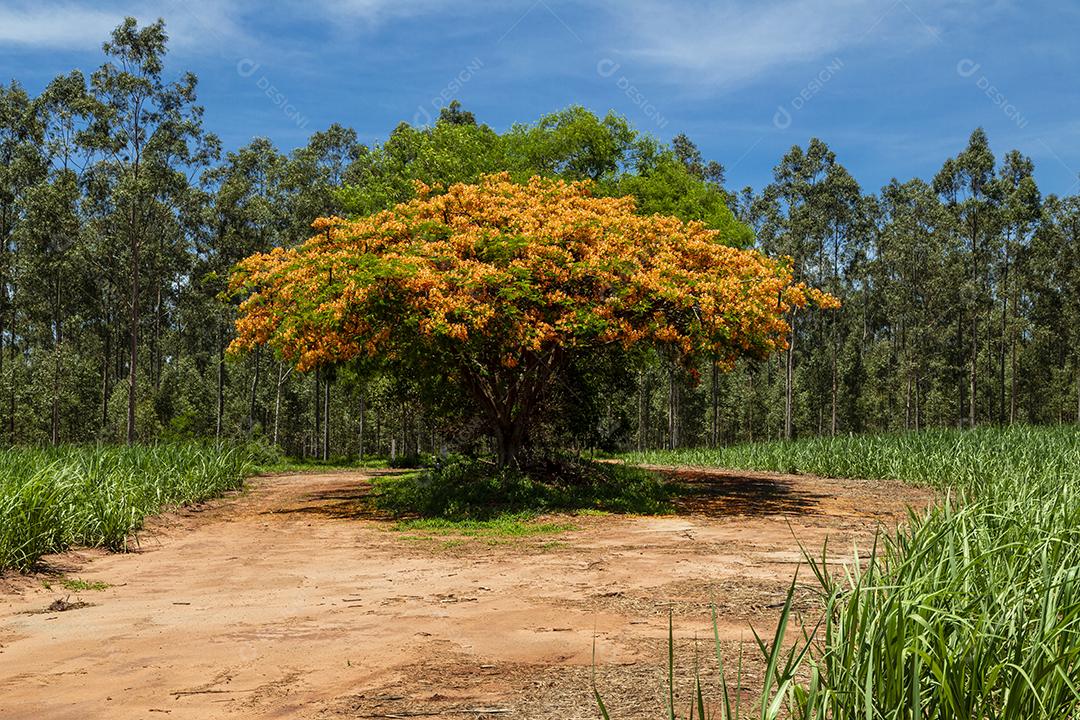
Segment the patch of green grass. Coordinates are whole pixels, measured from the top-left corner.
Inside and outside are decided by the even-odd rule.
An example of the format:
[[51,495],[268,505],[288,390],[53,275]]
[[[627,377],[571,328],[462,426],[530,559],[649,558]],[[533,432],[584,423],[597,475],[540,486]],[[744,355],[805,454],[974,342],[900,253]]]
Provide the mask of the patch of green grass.
[[828,477],[866,479],[891,479],[934,488],[979,490],[999,486],[1004,482],[1026,482],[1035,479],[1075,476],[1080,455],[1080,426],[1048,427],[1013,426],[1004,428],[984,427],[973,430],[935,429],[904,433],[810,438],[787,442],[750,443],[717,448],[691,448],[623,454],[622,459],[631,464],[679,465],[815,474]]
[[661,514],[671,511],[671,500],[676,489],[648,471],[617,464],[576,461],[550,462],[539,468],[501,471],[483,461],[453,458],[439,468],[373,479],[373,502],[379,510],[402,517],[438,518],[455,521],[490,521],[506,516],[519,516],[523,513],[540,514],[548,512]]
[[420,531],[439,536],[451,535],[469,537],[510,537],[517,538],[560,533],[576,529],[574,524],[562,522],[547,522],[539,521],[531,514],[506,514],[485,520],[434,518],[426,518],[403,520],[397,522],[393,528],[400,531]]
[[0,569],[29,570],[43,554],[59,552],[73,546],[99,546],[122,551],[147,516],[168,508],[201,501],[241,487],[251,468],[251,455],[246,448],[194,443],[178,443],[146,446],[115,447],[97,446],[64,446],[49,448],[13,448],[0,451]]
[[100,581],[88,581],[80,579],[75,579],[63,578],[60,583],[66,590],[74,592],[85,591],[102,591],[110,587],[110,584]]
[[[557,534],[577,529],[573,523],[547,521],[532,513],[513,513],[500,515],[485,519],[416,518],[399,520],[391,527],[395,531],[404,533],[399,537],[403,540],[416,543],[425,543],[430,547],[449,550],[475,543],[491,546],[512,545],[540,537]],[[561,543],[549,541],[537,544],[530,542],[530,547],[546,550],[558,547]]]

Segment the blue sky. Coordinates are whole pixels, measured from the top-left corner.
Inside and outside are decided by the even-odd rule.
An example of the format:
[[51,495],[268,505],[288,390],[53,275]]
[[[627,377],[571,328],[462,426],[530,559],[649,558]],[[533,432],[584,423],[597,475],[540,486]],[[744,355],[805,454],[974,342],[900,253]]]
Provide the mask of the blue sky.
[[666,140],[683,131],[698,143],[706,157],[726,164],[730,187],[764,186],[784,151],[815,136],[825,140],[868,192],[892,178],[931,177],[946,157],[959,151],[976,125],[985,127],[998,157],[1015,147],[1034,159],[1043,192],[1076,193],[1080,159],[1080,4],[1060,1],[973,0],[735,0],[708,2],[526,0],[507,2],[427,0],[317,0],[259,3],[230,0],[112,0],[52,3],[0,1],[0,81],[15,78],[36,92],[55,75],[75,67],[91,72],[101,61],[100,46],[110,29],[129,13],[146,22],[164,16],[172,40],[167,72],[196,71],[208,126],[232,149],[261,134],[287,150],[304,143],[308,134],[335,121],[354,127],[366,143],[380,142],[399,121],[425,121],[448,96],[456,99],[497,130],[573,104],[625,114],[637,128]]

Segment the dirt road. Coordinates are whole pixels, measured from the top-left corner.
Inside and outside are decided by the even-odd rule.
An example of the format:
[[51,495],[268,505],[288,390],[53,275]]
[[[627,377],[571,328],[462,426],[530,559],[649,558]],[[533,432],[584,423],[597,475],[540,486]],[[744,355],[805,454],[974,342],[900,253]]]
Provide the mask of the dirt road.
[[[669,610],[673,615],[682,666],[691,666],[693,637],[711,638],[710,603],[716,603],[725,649],[733,653],[752,625],[768,631],[801,556],[797,542],[817,548],[828,534],[832,551],[848,559],[855,541],[862,547],[879,523],[893,524],[907,504],[926,505],[927,494],[901,486],[752,473],[685,473],[702,494],[682,504],[679,515],[661,517],[557,516],[573,530],[524,538],[452,537],[398,529],[360,513],[367,475],[357,472],[256,478],[245,493],[157,519],[140,536],[140,551],[126,554],[79,551],[48,559],[50,572],[0,580],[0,719],[259,718],[445,717],[450,718],[595,718],[589,683],[595,637],[597,681],[615,718],[660,717]],[[73,580],[109,585],[104,589],[81,588]],[[60,599],[74,606],[58,612]]]

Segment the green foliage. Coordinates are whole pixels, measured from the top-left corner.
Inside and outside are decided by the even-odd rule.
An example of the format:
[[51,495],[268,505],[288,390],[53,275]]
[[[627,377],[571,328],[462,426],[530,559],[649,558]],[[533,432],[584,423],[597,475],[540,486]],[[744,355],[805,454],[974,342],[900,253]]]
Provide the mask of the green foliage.
[[72,592],[89,591],[102,591],[110,588],[109,584],[102,581],[88,581],[79,579],[64,578],[60,582],[64,589]]
[[943,489],[957,489],[976,493],[1000,487],[1003,483],[1052,482],[1078,477],[1080,470],[1080,428],[1071,426],[1051,427],[1012,426],[1005,428],[985,427],[972,431],[950,430],[930,430],[907,433],[811,438],[788,442],[749,443],[714,449],[687,449],[624,454],[624,460],[636,463],[721,467],[815,474],[828,477],[901,480],[908,483]]
[[493,536],[506,537],[531,537],[539,535],[556,534],[575,529],[574,524],[537,521],[534,512],[501,514],[486,520],[464,519],[457,520],[439,517],[402,520],[396,523],[394,527],[398,531],[418,532],[438,536],[489,537]]
[[[650,454],[648,460],[805,472],[856,478],[891,478],[940,488],[947,493],[943,502],[924,514],[912,513],[906,526],[879,537],[868,561],[857,556],[838,569],[811,554],[807,556],[821,593],[823,613],[809,616],[805,640],[782,652],[778,643],[759,645],[771,668],[778,658],[787,658],[761,698],[762,718],[779,717],[785,705],[791,717],[800,719],[949,720],[964,718],[1045,719],[1074,717],[1080,704],[1080,429],[1015,427],[748,445],[714,451]],[[782,624],[794,620],[789,601],[782,615]]]
[[105,547],[114,550],[124,550],[132,534],[142,526],[144,518],[165,508],[200,501],[241,486],[251,467],[248,455],[242,449],[194,444],[119,447],[65,446],[47,449],[22,448],[0,451],[0,568],[28,569],[44,554],[62,551],[76,545]]
[[501,470],[483,461],[455,457],[447,460],[441,467],[403,475],[375,478],[374,504],[380,510],[402,516],[415,515],[453,520],[488,520],[509,513],[537,513],[560,510],[595,510],[647,514],[663,513],[670,510],[669,500],[673,489],[646,471],[619,465],[568,460],[525,471],[507,468]]

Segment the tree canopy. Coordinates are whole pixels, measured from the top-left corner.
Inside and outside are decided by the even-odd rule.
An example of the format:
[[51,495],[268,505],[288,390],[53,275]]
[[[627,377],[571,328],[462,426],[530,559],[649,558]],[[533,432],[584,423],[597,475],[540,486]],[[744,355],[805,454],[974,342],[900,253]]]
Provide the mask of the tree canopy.
[[730,245],[720,232],[670,216],[637,214],[634,199],[593,197],[591,183],[533,178],[524,184],[514,183],[508,174],[485,175],[477,185],[455,184],[442,194],[422,185],[416,199],[359,220],[317,219],[317,234],[300,248],[256,254],[239,264],[233,287],[248,293],[240,308],[234,352],[269,343],[301,370],[345,362],[366,354],[422,373],[446,377],[477,403],[498,443],[500,462],[510,462],[525,438],[535,410],[554,377],[574,356],[616,346],[625,351],[641,346],[660,348],[688,362],[705,357],[730,367],[743,354],[763,358],[784,346],[789,328],[784,316],[795,307],[838,305],[832,297],[794,281],[788,263]]

